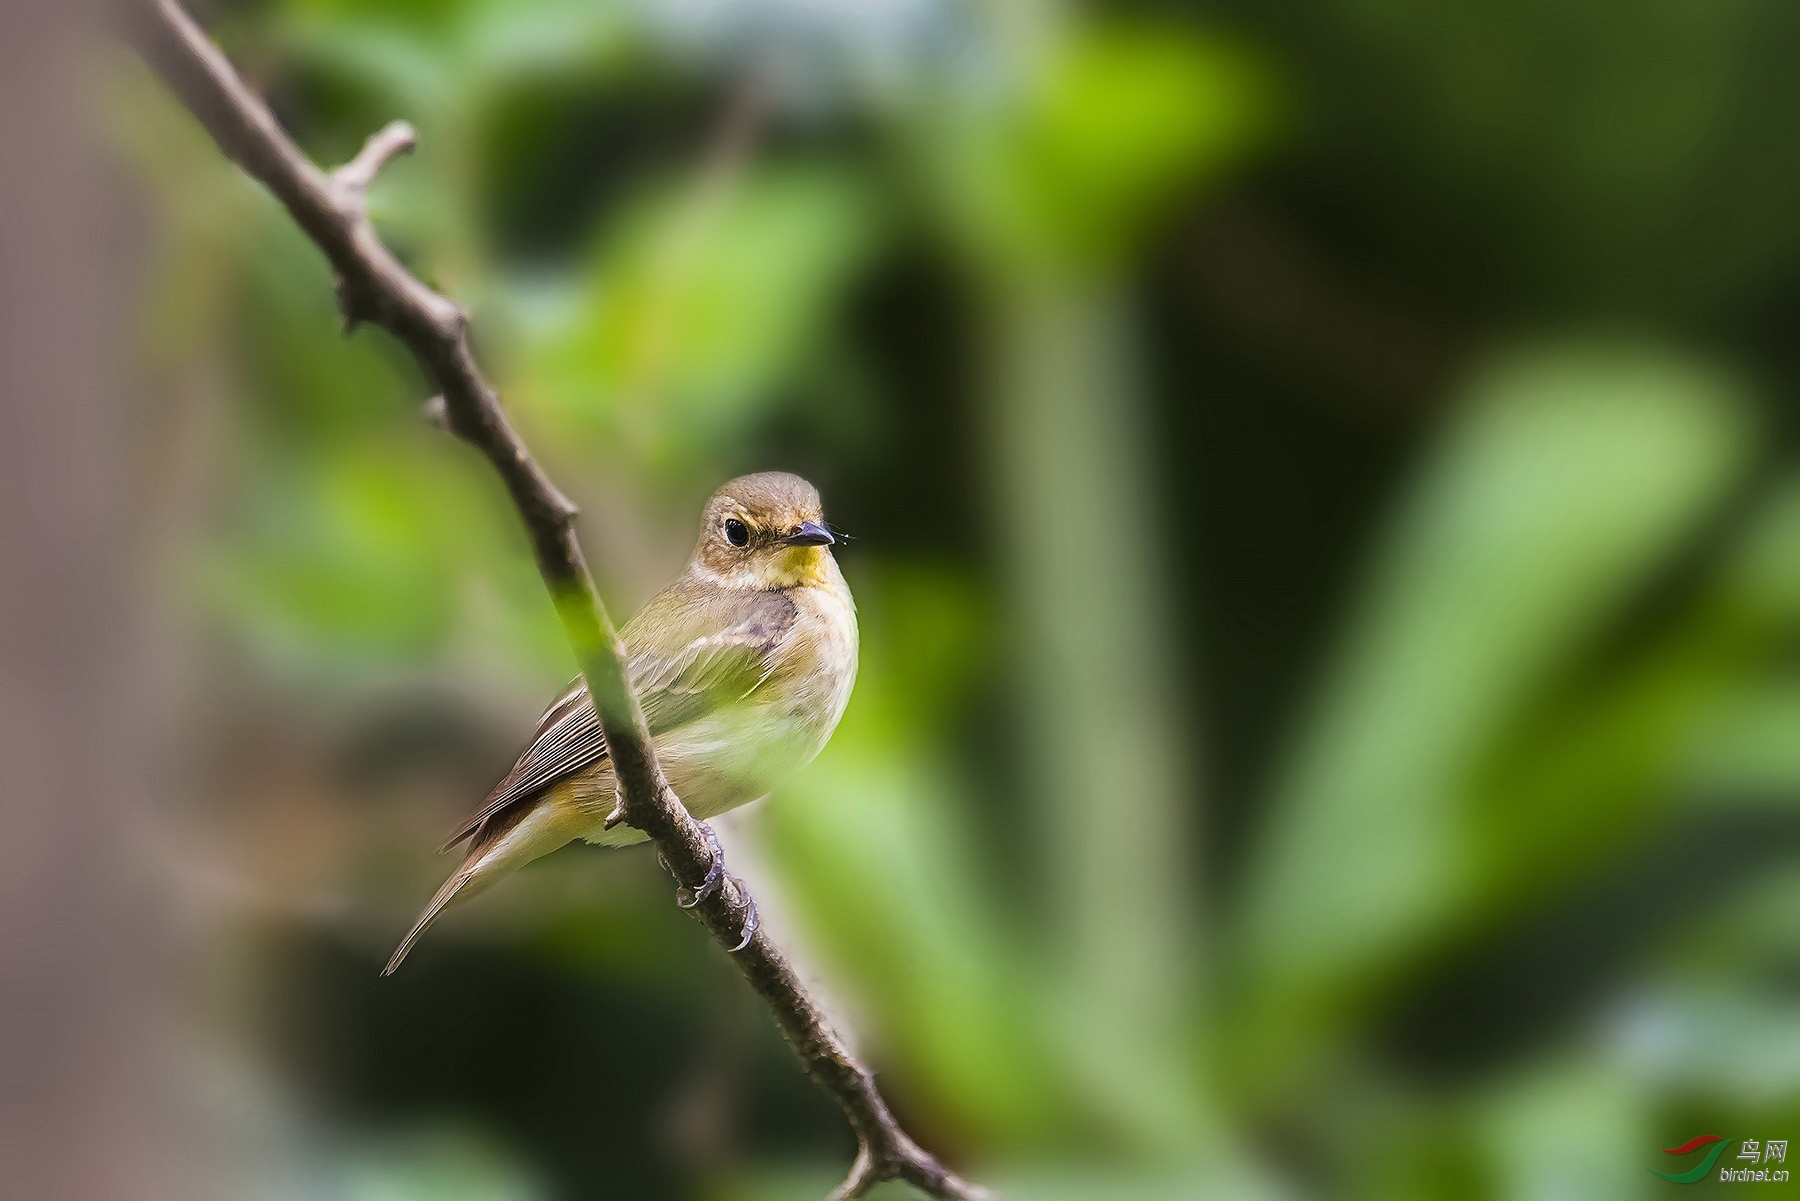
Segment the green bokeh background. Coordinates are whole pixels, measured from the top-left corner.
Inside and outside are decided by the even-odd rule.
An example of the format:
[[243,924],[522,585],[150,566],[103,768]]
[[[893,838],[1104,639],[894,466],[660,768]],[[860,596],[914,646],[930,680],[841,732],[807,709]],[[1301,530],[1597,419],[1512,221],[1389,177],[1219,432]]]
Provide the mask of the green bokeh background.
[[[1035,0],[458,0],[226,5],[207,21],[310,154],[337,163],[395,116],[421,136],[370,192],[380,231],[420,274],[469,307],[479,354],[526,437],[573,496],[604,593],[621,618],[679,568],[703,496],[740,470],[796,469],[821,485],[863,621],[863,674],[835,740],[794,785],[723,826],[727,844],[921,1140],[1018,1201],[1190,1198],[1520,1199],[1661,1196],[1660,1151],[1704,1130],[1767,1140],[1800,1130],[1800,489],[1792,448],[1800,363],[1800,10],[1779,0],[1091,5]],[[481,462],[419,418],[428,387],[384,334],[342,336],[323,260],[137,64],[109,68],[100,111],[155,214],[140,354],[168,434],[142,453],[159,502],[158,577],[178,606],[181,878],[205,902],[189,1024],[249,1195],[379,1201],[821,1197],[848,1164],[850,1136],[644,852],[561,851],[442,923],[391,981],[374,972],[448,865],[428,851],[488,789],[572,667],[515,521]]]

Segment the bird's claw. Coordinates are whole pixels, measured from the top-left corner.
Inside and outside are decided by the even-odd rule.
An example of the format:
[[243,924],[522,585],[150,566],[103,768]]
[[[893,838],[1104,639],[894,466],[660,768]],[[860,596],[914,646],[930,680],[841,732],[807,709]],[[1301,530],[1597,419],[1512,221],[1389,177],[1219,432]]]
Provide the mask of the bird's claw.
[[[676,902],[681,909],[692,909],[719,891],[726,879],[731,881],[745,911],[740,941],[729,950],[734,954],[740,952],[750,944],[760,924],[760,916],[755,902],[740,879],[725,872],[723,849],[715,832],[706,823],[698,823],[708,842],[711,853],[708,871],[700,885],[694,889],[678,888]],[[659,858],[667,868],[667,862],[659,853]]]
[[743,900],[746,911],[744,919],[741,938],[737,945],[730,948],[729,953],[735,954],[745,949],[750,943],[759,926],[759,914],[755,901],[737,878],[733,876],[732,881],[737,888],[738,894]]
[[723,849],[714,831],[704,823],[699,823],[699,827],[704,833],[710,848],[710,862],[706,876],[698,887],[690,891],[684,888],[678,889],[676,903],[681,909],[692,909],[718,891],[725,877]]

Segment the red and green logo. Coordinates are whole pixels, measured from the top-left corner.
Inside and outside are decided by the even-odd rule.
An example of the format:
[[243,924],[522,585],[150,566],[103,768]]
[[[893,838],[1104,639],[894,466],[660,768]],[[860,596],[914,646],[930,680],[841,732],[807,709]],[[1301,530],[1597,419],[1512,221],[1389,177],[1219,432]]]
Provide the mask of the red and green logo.
[[1653,1168],[1649,1169],[1654,1174],[1668,1181],[1685,1184],[1697,1182],[1709,1174],[1717,1160],[1732,1140],[1723,1136],[1711,1135],[1700,1135],[1676,1147],[1662,1149],[1664,1154],[1678,1156],[1686,1155],[1706,1146],[1711,1146],[1699,1163],[1687,1171],[1676,1173],[1663,1172]]

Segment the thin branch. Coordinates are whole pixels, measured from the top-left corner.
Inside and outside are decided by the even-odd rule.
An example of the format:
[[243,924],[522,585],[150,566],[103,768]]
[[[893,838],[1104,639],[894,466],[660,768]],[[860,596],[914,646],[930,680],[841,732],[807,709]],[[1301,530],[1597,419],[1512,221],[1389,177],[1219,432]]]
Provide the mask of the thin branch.
[[[397,121],[374,135],[354,161],[328,176],[302,153],[220,52],[174,0],[147,0],[132,12],[137,43],[145,57],[233,160],[272,191],[337,272],[339,303],[348,325],[366,322],[385,328],[412,352],[437,394],[428,406],[453,432],[483,452],[500,474],[524,522],[537,560],[598,713],[620,781],[625,821],[647,834],[686,897],[698,893],[714,862],[712,844],[664,779],[626,670],[622,644],[598,594],[575,533],[576,507],[552,485],[512,426],[472,356],[462,309],[418,280],[382,245],[367,215],[363,195],[382,165],[414,144],[412,127]],[[992,1195],[952,1174],[902,1130],[876,1087],[873,1074],[852,1056],[767,931],[753,926],[751,897],[740,881],[730,877],[692,909],[768,1007],[812,1078],[840,1104],[857,1137],[860,1149],[848,1179],[831,1195],[837,1201],[858,1197],[883,1180],[904,1179],[936,1198],[970,1201]]]

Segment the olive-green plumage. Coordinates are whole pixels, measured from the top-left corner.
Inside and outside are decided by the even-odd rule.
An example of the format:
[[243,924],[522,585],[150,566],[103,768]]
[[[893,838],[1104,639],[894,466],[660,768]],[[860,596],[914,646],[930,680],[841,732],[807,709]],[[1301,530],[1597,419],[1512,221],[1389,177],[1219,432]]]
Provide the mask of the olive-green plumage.
[[[699,539],[682,575],[645,605],[621,630],[630,673],[664,771],[689,810],[701,820],[762,797],[823,749],[848,700],[857,668],[857,631],[852,597],[834,560],[816,489],[798,476],[772,472],[741,477],[722,486],[706,505]],[[488,799],[455,834],[446,848],[468,841],[464,859],[419,917],[383,972],[394,972],[423,931],[452,900],[466,899],[525,864],[576,839],[617,847],[644,839],[629,826],[604,827],[616,803],[615,778],[593,707],[579,679],[545,710],[531,744]]]

